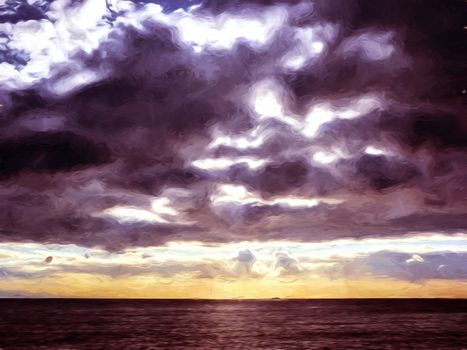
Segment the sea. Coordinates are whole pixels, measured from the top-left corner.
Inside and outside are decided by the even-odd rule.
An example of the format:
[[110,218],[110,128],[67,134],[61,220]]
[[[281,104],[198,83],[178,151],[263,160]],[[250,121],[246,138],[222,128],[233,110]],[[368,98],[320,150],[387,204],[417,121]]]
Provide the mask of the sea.
[[139,349],[269,349],[437,349],[467,349],[467,300],[433,299],[388,299],[292,300],[144,300],[63,299],[0,299],[0,349]]

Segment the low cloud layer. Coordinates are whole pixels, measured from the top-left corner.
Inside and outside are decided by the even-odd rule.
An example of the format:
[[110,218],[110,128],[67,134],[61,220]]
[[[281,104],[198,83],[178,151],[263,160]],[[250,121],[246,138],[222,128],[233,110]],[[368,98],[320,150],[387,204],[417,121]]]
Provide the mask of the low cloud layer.
[[[463,40],[462,5],[459,1],[380,1],[374,4],[363,1],[268,2],[244,1],[190,3],[186,2],[112,1],[6,1],[0,8],[0,237],[2,241],[70,244],[119,251],[129,247],[161,245],[171,241],[196,241],[211,243],[246,241],[290,240],[309,242],[348,238],[399,236],[414,232],[459,233],[467,228],[467,131]],[[250,274],[256,257],[247,250],[238,253],[233,274]],[[466,273],[432,269],[448,264],[436,257],[420,255],[429,266],[426,277]],[[291,274],[302,270],[293,257],[280,253],[274,266]],[[405,255],[388,256],[399,265],[412,258]],[[408,265],[407,278],[418,265]],[[334,268],[330,274],[342,274],[345,269]],[[370,267],[375,256],[365,257]],[[358,267],[347,267],[349,275]]]
[[216,281],[228,283],[239,281],[275,281],[281,283],[294,283],[305,280],[311,289],[317,280],[334,281],[356,281],[368,279],[392,282],[402,281],[421,285],[431,280],[467,281],[467,264],[466,235],[448,236],[414,236],[410,238],[396,239],[341,240],[319,243],[306,243],[279,241],[232,243],[208,246],[199,242],[180,242],[166,246],[133,248],[116,253],[97,248],[87,248],[71,245],[53,245],[25,244],[21,246],[10,243],[0,244],[0,280],[5,282],[25,279],[39,282],[55,276],[74,275],[78,281],[86,274],[103,279],[113,279],[146,276],[152,283],[174,284],[197,280],[207,284]]

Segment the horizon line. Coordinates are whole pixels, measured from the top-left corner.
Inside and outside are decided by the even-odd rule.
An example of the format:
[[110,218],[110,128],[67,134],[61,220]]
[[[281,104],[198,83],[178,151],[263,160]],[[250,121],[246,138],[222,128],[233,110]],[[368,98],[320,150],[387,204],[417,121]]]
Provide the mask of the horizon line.
[[117,298],[91,297],[93,298],[85,297],[0,297],[0,301],[3,300],[132,300],[136,301],[141,300],[172,301],[286,301],[291,300],[302,301],[311,300],[309,301],[320,300],[467,300],[467,298],[443,297],[373,297],[361,297],[363,298],[355,297],[349,298],[341,297],[343,298],[336,297],[306,298],[283,298],[279,297],[265,298],[133,298],[129,297]]

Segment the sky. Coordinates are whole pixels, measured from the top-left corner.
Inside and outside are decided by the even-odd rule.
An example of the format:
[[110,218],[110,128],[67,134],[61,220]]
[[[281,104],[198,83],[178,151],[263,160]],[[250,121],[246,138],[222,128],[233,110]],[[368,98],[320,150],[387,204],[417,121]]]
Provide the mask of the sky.
[[0,297],[190,298],[270,298],[467,297],[467,151],[465,3],[459,0],[386,0],[246,1],[0,0]]

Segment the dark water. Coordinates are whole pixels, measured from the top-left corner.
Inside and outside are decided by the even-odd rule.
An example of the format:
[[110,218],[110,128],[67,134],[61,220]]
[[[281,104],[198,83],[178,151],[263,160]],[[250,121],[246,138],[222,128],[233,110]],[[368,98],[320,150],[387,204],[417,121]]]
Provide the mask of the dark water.
[[251,301],[141,300],[58,300],[54,299],[18,300],[2,299],[0,303],[0,349],[237,349],[463,349],[467,349],[467,300],[287,300]]

